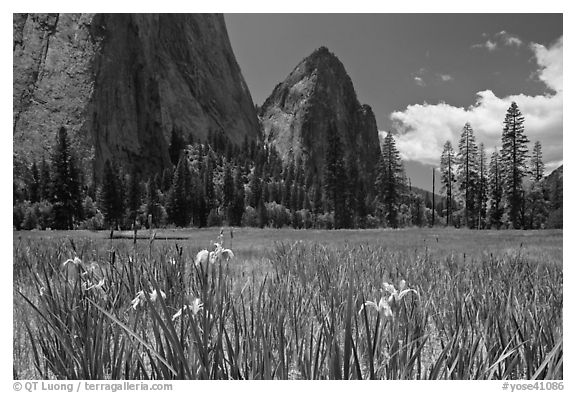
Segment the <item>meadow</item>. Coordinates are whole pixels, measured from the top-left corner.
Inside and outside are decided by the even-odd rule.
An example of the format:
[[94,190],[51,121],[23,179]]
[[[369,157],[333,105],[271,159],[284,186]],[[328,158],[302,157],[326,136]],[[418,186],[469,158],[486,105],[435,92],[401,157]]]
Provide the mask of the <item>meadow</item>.
[[109,232],[69,231],[13,232],[13,333],[13,372],[16,379],[563,379],[563,298],[562,231],[477,231],[460,229],[348,230],[329,231],[278,229],[224,228],[212,229],[141,231],[135,243],[126,232],[123,239],[108,239]]

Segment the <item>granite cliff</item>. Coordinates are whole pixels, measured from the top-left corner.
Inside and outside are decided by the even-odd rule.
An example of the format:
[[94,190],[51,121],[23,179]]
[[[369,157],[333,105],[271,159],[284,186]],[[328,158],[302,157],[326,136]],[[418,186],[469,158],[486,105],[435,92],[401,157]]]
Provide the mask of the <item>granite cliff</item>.
[[334,124],[346,153],[345,160],[358,159],[359,175],[370,182],[380,153],[378,133],[375,117],[370,107],[359,103],[352,82],[340,60],[325,47],[321,47],[299,63],[283,82],[277,85],[260,110],[260,117],[263,133],[266,141],[275,147],[284,160],[289,160],[299,156],[310,165],[313,171],[320,176],[322,170],[327,143],[327,133],[330,128],[330,123]]
[[231,48],[223,16],[203,14],[13,14],[13,141],[15,161],[28,162],[48,154],[60,125],[67,128],[73,145],[88,168],[94,166],[95,174],[101,173],[105,160],[111,158],[126,164],[135,165],[145,172],[160,170],[169,164],[168,146],[173,128],[185,137],[192,135],[198,140],[204,140],[209,131],[223,131],[232,142],[241,143],[246,135],[251,139],[256,138],[259,132],[258,120],[251,97]]

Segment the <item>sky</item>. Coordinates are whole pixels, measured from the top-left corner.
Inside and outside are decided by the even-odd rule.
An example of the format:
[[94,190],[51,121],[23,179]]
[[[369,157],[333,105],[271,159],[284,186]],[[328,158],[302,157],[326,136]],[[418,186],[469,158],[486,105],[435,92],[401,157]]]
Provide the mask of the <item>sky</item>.
[[353,82],[359,102],[372,106],[381,136],[393,132],[411,184],[431,190],[431,167],[437,167],[444,142],[449,139],[456,147],[463,125],[470,121],[479,142],[483,142],[489,155],[499,145],[505,113],[512,101],[516,101],[525,118],[525,132],[530,142],[530,150],[537,139],[542,142],[544,159],[548,172],[562,164],[563,54],[563,20],[561,14],[226,14],[225,18],[232,47],[255,103],[260,105],[301,60],[323,45],[329,48],[343,63]]

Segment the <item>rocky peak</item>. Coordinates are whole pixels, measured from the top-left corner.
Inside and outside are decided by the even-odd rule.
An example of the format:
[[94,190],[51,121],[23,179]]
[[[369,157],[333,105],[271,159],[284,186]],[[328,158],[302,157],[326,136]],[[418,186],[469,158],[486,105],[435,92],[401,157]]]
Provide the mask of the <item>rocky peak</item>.
[[260,115],[264,136],[269,143],[276,147],[282,158],[286,161],[294,159],[298,156],[309,163],[316,174],[321,176],[329,124],[334,123],[346,152],[346,160],[357,160],[361,175],[368,180],[373,175],[372,167],[379,157],[379,141],[375,117],[370,107],[359,103],[352,82],[340,60],[325,47],[321,47],[299,63],[283,82],[277,85],[261,108]]

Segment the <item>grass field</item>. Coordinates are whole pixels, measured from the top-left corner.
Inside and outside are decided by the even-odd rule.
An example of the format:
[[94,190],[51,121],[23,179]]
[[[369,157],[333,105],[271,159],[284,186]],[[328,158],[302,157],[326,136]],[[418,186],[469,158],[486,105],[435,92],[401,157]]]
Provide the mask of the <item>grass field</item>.
[[[135,245],[129,233],[120,233],[127,239],[107,239],[109,232],[14,232],[14,378],[127,379],[273,379],[333,379],[346,378],[412,379],[563,378],[562,308],[562,231],[481,231],[436,229],[319,231],[236,229],[225,229],[223,239],[218,239],[219,229],[157,231],[153,240],[142,230]],[[212,263],[196,265],[194,261],[200,249],[215,250],[214,241],[235,252],[230,261],[216,253]]]

